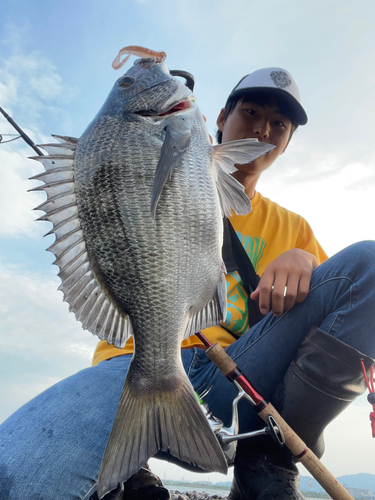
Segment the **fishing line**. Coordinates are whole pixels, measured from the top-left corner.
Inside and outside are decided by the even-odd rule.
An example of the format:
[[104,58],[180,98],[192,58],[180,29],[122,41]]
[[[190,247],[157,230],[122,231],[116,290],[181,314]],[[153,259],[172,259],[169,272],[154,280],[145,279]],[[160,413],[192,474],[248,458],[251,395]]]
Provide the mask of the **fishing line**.
[[31,163],[28,161],[28,157],[23,156],[12,146],[14,145],[9,144],[9,146],[13,151],[15,153],[22,158],[22,160],[26,162],[26,163],[31,169],[33,173],[39,173],[40,171],[34,163]]
[[[21,138],[21,135],[11,134],[0,134],[0,143],[3,144],[11,142],[17,140],[19,138]],[[4,136],[17,136],[12,139],[5,141],[3,139]]]

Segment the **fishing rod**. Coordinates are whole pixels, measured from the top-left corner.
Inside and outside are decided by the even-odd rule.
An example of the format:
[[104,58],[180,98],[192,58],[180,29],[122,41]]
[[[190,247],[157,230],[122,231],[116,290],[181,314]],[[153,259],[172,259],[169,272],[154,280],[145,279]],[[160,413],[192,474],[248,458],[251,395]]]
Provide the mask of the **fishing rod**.
[[270,415],[276,421],[277,425],[281,430],[284,438],[285,444],[293,454],[305,467],[330,496],[334,500],[355,500],[322,463],[319,459],[306,445],[302,440],[291,428],[273,406],[270,402],[265,401],[262,395],[258,393],[247,378],[241,371],[232,359],[218,343],[212,344],[200,331],[196,335],[206,347],[206,354],[215,364],[229,381],[235,384],[240,393],[245,393],[247,399],[261,418],[268,424]]
[[0,111],[7,120],[17,131],[27,144],[34,149],[35,152],[40,156],[44,156],[43,152],[38,148],[35,144],[27,135],[14,121],[5,111],[4,109],[0,107]]

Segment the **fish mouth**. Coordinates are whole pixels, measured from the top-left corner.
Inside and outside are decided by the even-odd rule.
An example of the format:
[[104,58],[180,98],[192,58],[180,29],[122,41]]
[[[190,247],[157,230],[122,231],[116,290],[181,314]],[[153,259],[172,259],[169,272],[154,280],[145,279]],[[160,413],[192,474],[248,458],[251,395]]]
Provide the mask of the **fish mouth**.
[[189,100],[184,100],[174,104],[166,110],[164,105],[162,110],[144,110],[134,113],[145,118],[150,118],[155,119],[164,118],[178,113],[185,112],[196,106],[192,100],[188,99]]
[[167,111],[156,115],[160,117],[169,115],[182,111],[184,111],[193,107],[193,105],[192,101],[188,100],[179,103],[175,105]]
[[144,110],[140,110],[135,113],[140,116],[157,120],[179,113],[185,113],[196,106],[194,103],[195,97],[190,90],[186,86],[181,84],[175,92],[167,99],[162,103],[152,109]]

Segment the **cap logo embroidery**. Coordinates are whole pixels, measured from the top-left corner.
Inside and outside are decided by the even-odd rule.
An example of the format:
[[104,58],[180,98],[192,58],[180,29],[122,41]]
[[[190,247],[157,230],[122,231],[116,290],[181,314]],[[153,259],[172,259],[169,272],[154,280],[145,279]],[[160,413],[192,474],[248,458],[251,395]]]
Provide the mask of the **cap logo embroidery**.
[[273,71],[269,74],[275,86],[284,89],[292,84],[292,82],[287,73],[283,71]]

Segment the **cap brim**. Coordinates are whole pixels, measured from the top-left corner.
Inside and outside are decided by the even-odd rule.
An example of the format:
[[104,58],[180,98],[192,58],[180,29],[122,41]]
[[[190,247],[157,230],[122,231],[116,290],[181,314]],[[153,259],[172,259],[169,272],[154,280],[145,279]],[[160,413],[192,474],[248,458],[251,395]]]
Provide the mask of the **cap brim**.
[[289,109],[290,109],[292,121],[297,125],[304,125],[307,123],[308,119],[307,115],[300,103],[288,92],[282,89],[269,87],[252,87],[248,89],[244,88],[233,91],[228,98],[227,103],[229,102],[238,96],[243,95],[248,95],[254,92],[268,92],[272,93],[277,94],[286,102]]

